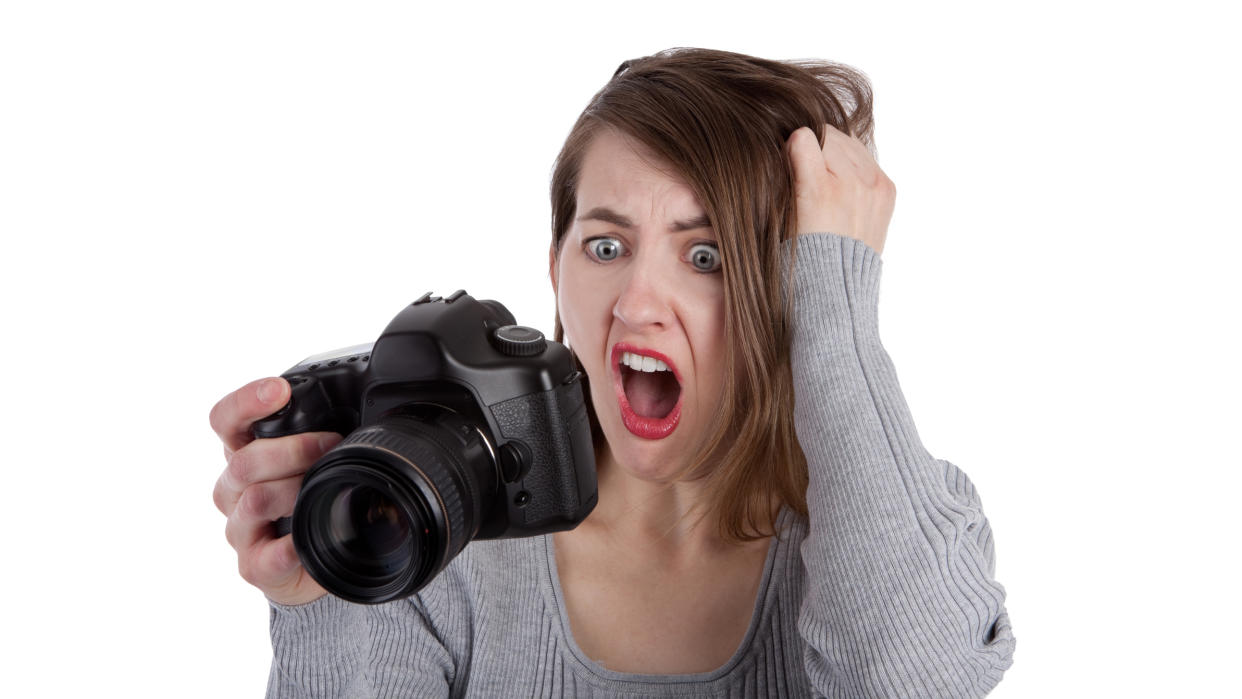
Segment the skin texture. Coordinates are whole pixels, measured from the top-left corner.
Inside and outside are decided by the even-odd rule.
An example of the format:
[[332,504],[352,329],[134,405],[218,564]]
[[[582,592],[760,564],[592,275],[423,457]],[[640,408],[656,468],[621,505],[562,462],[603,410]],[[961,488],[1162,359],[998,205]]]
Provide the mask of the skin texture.
[[[719,399],[723,373],[724,300],[720,274],[696,271],[689,253],[694,245],[716,240],[710,228],[679,230],[678,224],[704,214],[692,192],[642,146],[616,132],[604,131],[593,141],[584,158],[578,186],[577,216],[559,250],[550,250],[550,271],[567,340],[590,377],[592,400],[607,442],[599,452],[600,502],[591,516],[578,529],[554,535],[558,572],[574,638],[584,653],[611,670],[660,674],[710,672],[732,657],[749,626],[769,541],[725,544],[693,517],[702,492],[696,481],[674,482],[672,476],[693,457]],[[792,134],[786,148],[795,174],[799,232],[835,232],[856,237],[880,252],[893,208],[895,189],[860,142],[830,127],[822,149],[809,128]],[[656,350],[674,360],[682,378],[683,419],[671,436],[655,441],[630,433],[622,423],[610,350],[618,341]],[[589,219],[596,207],[605,207],[629,220],[629,226]],[[615,243],[619,254],[606,262],[591,253],[600,237]]]
[[252,423],[277,411],[288,401],[291,388],[281,377],[254,381],[224,397],[212,408],[209,419],[212,427],[222,441],[227,464],[217,481],[213,493],[215,505],[227,518],[225,530],[226,539],[237,552],[239,572],[243,579],[262,590],[269,599],[282,604],[293,605],[311,602],[327,593],[303,569],[293,548],[291,536],[273,537],[272,521],[291,515],[303,474],[320,456],[342,439],[334,433],[306,433],[271,439],[254,440],[249,431]]
[[[669,176],[645,148],[609,130],[595,138],[584,158],[578,187],[577,218],[551,258],[551,272],[566,339],[591,379],[591,398],[607,442],[597,453],[601,503],[582,526],[554,537],[561,586],[575,640],[587,655],[610,669],[628,672],[674,673],[707,671],[729,659],[747,627],[761,573],[766,542],[736,549],[695,535],[682,516],[690,512],[699,495],[698,484],[672,482],[677,470],[691,459],[719,401],[724,364],[724,303],[721,273],[697,270],[691,256],[716,240],[711,228],[678,225],[705,216],[690,188]],[[612,362],[612,348],[618,342],[656,351],[671,360],[681,378],[681,420],[671,434],[659,440],[634,435],[624,426],[616,388],[617,368]],[[629,226],[589,218],[601,206],[629,220]],[[602,239],[616,246],[615,259],[600,260],[593,245]]]
[[882,253],[888,228],[895,206],[896,188],[861,142],[825,123],[825,142],[821,147],[810,128],[803,127],[793,132],[787,142],[786,151],[791,161],[794,174],[798,227],[797,233],[831,232],[863,241],[878,254]]
[[[677,224],[703,218],[705,212],[689,188],[663,172],[652,155],[636,143],[607,130],[595,139],[584,157],[578,188],[578,215],[563,240],[560,255],[553,257],[551,270],[565,336],[590,378],[593,405],[607,440],[601,472],[619,467],[635,479],[665,484],[693,454],[719,400],[724,368],[724,298],[721,273],[699,271],[691,262],[691,250],[715,249],[715,233],[708,227],[677,231]],[[611,362],[613,346],[621,342],[667,355],[681,377],[681,419],[675,431],[661,439],[648,439],[632,434],[623,425],[615,383],[618,369]],[[603,262],[594,254],[591,243],[603,239],[620,245],[617,258]],[[631,221],[629,227],[587,218],[596,208],[606,208]]]
[[[581,527],[555,536],[558,564],[575,635],[583,649],[615,669],[646,672],[695,672],[716,667],[730,656],[747,628],[768,542],[727,546],[716,540],[709,527],[694,527],[692,517],[699,493],[694,484],[669,482],[669,477],[691,454],[719,394],[723,316],[720,275],[696,272],[687,260],[691,244],[714,240],[710,229],[668,233],[668,224],[703,213],[684,185],[664,174],[650,158],[618,137],[600,136],[599,150],[618,159],[605,158],[584,174],[580,196],[607,203],[578,202],[580,214],[605,204],[626,214],[635,225],[629,232],[594,221],[576,222],[561,251],[550,251],[552,278],[567,335],[598,389],[592,397],[608,441],[600,462],[600,505]],[[221,440],[227,464],[216,483],[212,500],[226,517],[225,538],[237,552],[239,574],[275,602],[288,605],[308,603],[326,594],[300,566],[289,537],[273,538],[271,521],[291,514],[304,471],[342,438],[332,433],[311,433],[253,441],[249,426],[285,405],[291,390],[282,378],[256,380],[223,397],[210,411],[210,424]],[[809,128],[793,132],[786,146],[795,175],[799,232],[831,232],[857,238],[881,253],[895,201],[895,188],[861,143],[829,126],[822,148]],[[683,417],[676,430],[662,441],[641,440],[621,426],[605,348],[623,338],[661,350],[675,362],[682,378]],[[631,244],[630,257],[602,265],[588,259],[581,245],[584,236],[613,235]]]

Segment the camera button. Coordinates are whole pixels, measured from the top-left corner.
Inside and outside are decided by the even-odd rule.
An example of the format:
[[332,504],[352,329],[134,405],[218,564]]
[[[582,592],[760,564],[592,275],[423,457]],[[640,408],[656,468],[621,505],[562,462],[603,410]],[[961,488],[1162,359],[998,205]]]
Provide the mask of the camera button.
[[535,329],[523,326],[513,325],[507,325],[496,329],[491,336],[493,345],[503,354],[508,356],[523,357],[534,356],[542,353],[546,347],[546,341],[542,333]]
[[529,462],[520,446],[514,442],[510,442],[501,446],[498,451],[498,458],[502,477],[506,483],[514,483],[521,479],[526,473]]

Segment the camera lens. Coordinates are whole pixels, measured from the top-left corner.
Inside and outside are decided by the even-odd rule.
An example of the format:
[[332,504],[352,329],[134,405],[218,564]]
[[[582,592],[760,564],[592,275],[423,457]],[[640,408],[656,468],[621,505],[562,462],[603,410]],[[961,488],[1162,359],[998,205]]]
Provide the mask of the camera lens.
[[353,433],[311,467],[306,476],[291,520],[295,547],[308,573],[330,593],[359,603],[380,603],[414,594],[436,574],[478,533],[482,512],[487,511],[497,489],[497,469],[489,443],[472,424],[448,410],[421,409],[382,419]]
[[339,550],[339,558],[353,561],[377,575],[391,574],[400,570],[412,556],[411,547],[412,543],[410,519],[400,506],[379,489],[365,485],[358,485],[339,492],[329,506],[326,521],[327,537]]

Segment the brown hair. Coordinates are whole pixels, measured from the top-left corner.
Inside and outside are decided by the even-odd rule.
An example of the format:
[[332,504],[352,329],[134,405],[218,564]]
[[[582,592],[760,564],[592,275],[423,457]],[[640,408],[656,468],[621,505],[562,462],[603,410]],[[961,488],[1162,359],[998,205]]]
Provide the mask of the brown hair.
[[[715,50],[679,48],[624,62],[577,119],[555,163],[551,185],[553,246],[557,253],[575,215],[578,175],[585,152],[600,128],[614,128],[652,150],[693,190],[715,231],[723,263],[727,371],[722,402],[698,457],[680,476],[708,478],[705,516],[712,516],[725,541],[744,541],[773,533],[775,515],[781,503],[806,516],[807,465],[795,435],[789,349],[789,306],[781,291],[781,242],[796,231],[792,173],[784,145],[791,132],[803,126],[811,127],[823,143],[825,122],[860,139],[874,155],[871,91],[867,76],[849,66],[823,61],[775,61]],[[554,337],[562,342],[563,331],[558,314]],[[602,435],[592,410],[591,419],[597,439]]]

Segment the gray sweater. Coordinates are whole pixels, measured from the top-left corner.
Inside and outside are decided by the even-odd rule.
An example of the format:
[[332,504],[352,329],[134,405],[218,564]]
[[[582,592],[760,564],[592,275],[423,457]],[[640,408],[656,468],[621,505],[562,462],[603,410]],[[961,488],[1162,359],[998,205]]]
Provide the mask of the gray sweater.
[[574,642],[560,590],[551,536],[471,543],[432,583],[410,599],[377,606],[353,605],[330,595],[300,607],[271,605],[271,631],[274,654],[267,696],[428,697],[981,697],[991,690],[1012,662],[1015,641],[1004,605],[1005,590],[994,578],[993,536],[973,485],[960,469],[927,453],[921,445],[890,360],[877,337],[877,305],[881,260],[867,245],[832,233],[799,237],[794,280],[785,287],[794,297],[792,364],[796,397],[796,429],[809,466],[809,522],[785,509],[778,518],[749,629],[734,656],[715,672],[685,675],[643,675],[612,672],[589,659]]

